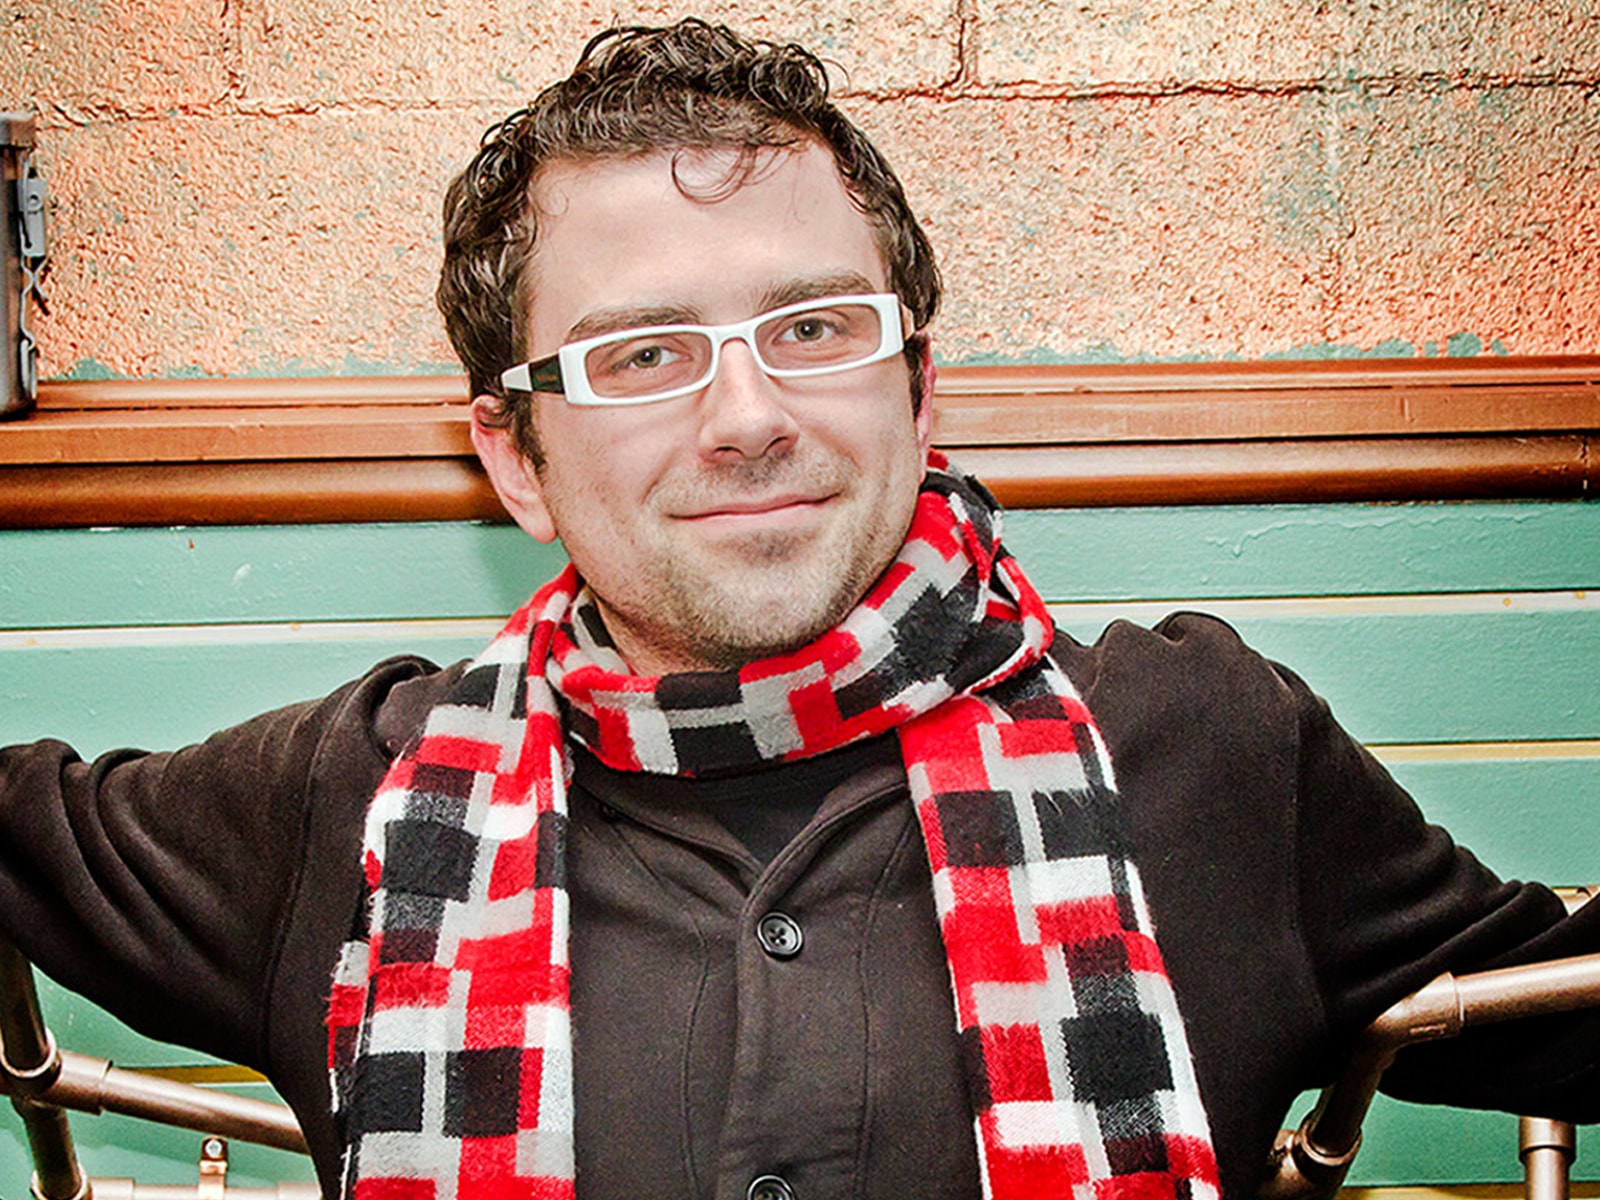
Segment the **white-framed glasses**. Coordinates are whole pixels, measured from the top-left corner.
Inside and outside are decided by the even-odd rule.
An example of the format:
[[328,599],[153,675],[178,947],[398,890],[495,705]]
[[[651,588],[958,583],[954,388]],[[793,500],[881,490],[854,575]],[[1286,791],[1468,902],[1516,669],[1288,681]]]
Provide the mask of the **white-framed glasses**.
[[782,380],[841,372],[889,358],[903,349],[904,331],[900,300],[891,293],[830,296],[785,306],[727,326],[680,324],[625,329],[562,345],[556,353],[503,371],[500,382],[507,390],[561,394],[570,404],[598,406],[644,404],[688,394],[705,387],[717,373],[723,343],[736,339],[745,342],[763,373]]

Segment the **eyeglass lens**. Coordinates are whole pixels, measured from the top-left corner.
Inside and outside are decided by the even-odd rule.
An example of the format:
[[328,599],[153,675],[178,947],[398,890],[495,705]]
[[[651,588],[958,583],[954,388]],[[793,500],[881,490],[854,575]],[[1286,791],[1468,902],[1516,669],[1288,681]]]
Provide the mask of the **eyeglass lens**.
[[[762,367],[775,373],[839,370],[871,357],[882,346],[883,330],[877,311],[868,303],[826,304],[773,317],[756,326],[753,350]],[[589,383],[596,396],[615,399],[632,399],[698,385],[710,377],[714,350],[712,340],[703,332],[685,329],[622,336],[589,349],[583,360]]]

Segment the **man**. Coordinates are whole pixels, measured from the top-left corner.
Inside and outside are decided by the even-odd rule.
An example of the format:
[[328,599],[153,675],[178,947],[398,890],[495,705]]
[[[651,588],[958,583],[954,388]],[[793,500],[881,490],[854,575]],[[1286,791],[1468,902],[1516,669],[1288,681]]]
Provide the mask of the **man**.
[[[1290,1097],[1322,1079],[1368,1019],[1440,970],[1594,948],[1597,913],[1568,920],[1543,888],[1503,885],[1433,828],[1292,674],[1256,658],[1216,621],[1175,618],[1151,633],[1117,625],[1093,648],[1052,636],[1043,605],[998,541],[998,515],[983,490],[929,453],[927,326],[939,299],[933,259],[887,163],[827,101],[824,70],[811,56],[688,22],[600,39],[572,75],[492,133],[447,198],[442,309],[474,388],[473,441],[510,514],[536,539],[561,537],[575,568],[545,587],[472,665],[390,661],[327,699],[268,715],[175,755],[112,754],[87,767],[56,742],[0,753],[0,910],[27,954],[145,1028],[266,1069],[302,1119],[326,1190],[360,1197],[502,1196],[931,1197],[1247,1194]],[[1600,1022],[1547,1022],[1534,1049],[1507,1037],[1414,1057],[1395,1082],[1413,1095],[1595,1118]]]

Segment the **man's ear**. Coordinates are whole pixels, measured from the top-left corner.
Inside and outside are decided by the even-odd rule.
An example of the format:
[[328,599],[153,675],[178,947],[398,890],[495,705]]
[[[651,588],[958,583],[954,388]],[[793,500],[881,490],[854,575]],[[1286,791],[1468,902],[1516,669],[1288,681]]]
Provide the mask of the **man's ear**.
[[920,403],[917,407],[915,421],[921,455],[925,462],[931,444],[932,420],[937,369],[933,360],[931,340],[926,333],[922,333],[918,369],[920,373]]
[[474,398],[471,410],[471,435],[474,447],[502,504],[518,525],[538,541],[547,542],[555,540],[556,532],[543,499],[542,488],[532,464],[521,452],[510,429],[496,418],[500,403],[493,397],[481,395]]

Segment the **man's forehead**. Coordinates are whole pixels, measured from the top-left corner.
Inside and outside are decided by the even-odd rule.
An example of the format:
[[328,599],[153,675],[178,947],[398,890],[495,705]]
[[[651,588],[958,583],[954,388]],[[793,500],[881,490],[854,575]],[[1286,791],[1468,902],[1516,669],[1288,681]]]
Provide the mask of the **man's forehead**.
[[664,147],[555,158],[541,164],[530,181],[530,198],[540,212],[549,212],[551,202],[559,203],[564,189],[621,165],[658,164],[665,166],[667,181],[676,181],[682,193],[712,202],[732,192],[737,185],[767,178],[784,160],[807,155],[814,149],[826,154],[826,148],[812,139],[799,139],[794,145],[745,147],[729,145]]
[[745,188],[787,179],[797,192],[807,183],[814,188],[826,180],[848,195],[847,187],[828,148],[818,140],[797,134],[795,143],[779,146],[671,146],[637,151],[555,158],[541,165],[530,180],[527,199],[537,219],[554,219],[570,211],[575,196],[584,194],[597,182],[624,173],[653,177],[663,198],[674,195],[705,206],[710,215],[724,210],[718,207]]
[[[809,138],[794,147],[759,147],[752,158],[733,147],[660,149],[635,154],[553,161],[542,168],[529,189],[537,237],[522,279],[521,309],[539,329],[540,347],[551,335],[570,337],[577,323],[593,324],[590,313],[652,306],[674,311],[674,319],[718,321],[753,315],[761,306],[843,292],[880,291],[888,287],[888,272],[877,230],[845,186],[829,150]],[[704,304],[735,303],[745,311],[719,314],[697,309]],[[852,286],[819,290],[818,280],[849,281]]]

